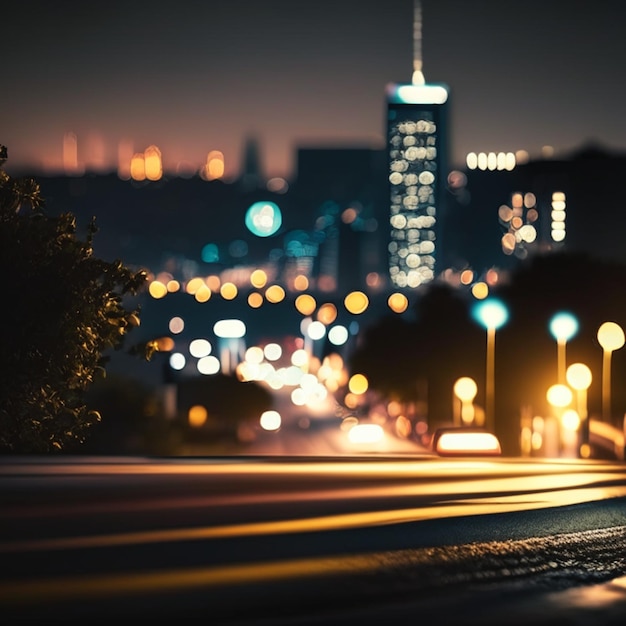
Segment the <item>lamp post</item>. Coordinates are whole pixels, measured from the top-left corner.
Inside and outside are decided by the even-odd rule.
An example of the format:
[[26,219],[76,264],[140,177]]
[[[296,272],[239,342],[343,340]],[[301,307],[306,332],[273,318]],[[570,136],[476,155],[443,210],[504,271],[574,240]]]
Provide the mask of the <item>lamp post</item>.
[[564,385],[566,378],[566,343],[578,332],[578,321],[576,317],[570,313],[562,311],[555,314],[551,319],[549,323],[549,330],[557,342],[557,382]]
[[604,421],[610,421],[611,417],[611,362],[612,352],[623,347],[625,340],[624,330],[616,322],[607,321],[600,326],[597,332],[597,339],[603,349],[602,388],[602,415]]
[[557,383],[548,388],[546,395],[547,400],[553,411],[554,415],[551,419],[555,429],[549,429],[546,433],[546,439],[548,439],[548,432],[549,432],[553,440],[552,441],[546,440],[546,446],[553,452],[547,456],[555,456],[559,455],[559,445],[561,442],[560,430],[565,408],[572,402],[573,394],[570,388],[564,384]]
[[587,399],[587,391],[591,384],[592,380],[592,374],[590,368],[583,363],[574,363],[569,366],[566,371],[566,379],[569,386],[576,390],[577,394],[577,411],[580,419],[581,437],[581,441],[579,451],[579,455],[584,458],[588,458],[590,454],[589,445],[589,429]]
[[498,298],[490,297],[476,303],[473,309],[473,316],[487,329],[486,370],[485,399],[485,427],[493,433],[495,424],[495,336],[496,330],[506,323],[508,319],[508,309]]
[[477,386],[475,381],[469,377],[460,377],[455,383],[453,389],[455,397],[460,401],[460,413],[454,412],[454,420],[455,426],[471,424],[474,420],[474,410],[473,401],[477,392]]

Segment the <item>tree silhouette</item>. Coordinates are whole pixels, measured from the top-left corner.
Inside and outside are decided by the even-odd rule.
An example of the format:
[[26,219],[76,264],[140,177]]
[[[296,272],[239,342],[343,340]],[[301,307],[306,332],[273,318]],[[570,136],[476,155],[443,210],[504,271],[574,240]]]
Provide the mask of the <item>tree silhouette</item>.
[[[597,330],[602,322],[612,320],[626,328],[626,292],[623,287],[626,277],[626,268],[620,263],[577,252],[554,252],[531,258],[510,275],[509,280],[498,288],[498,295],[509,306],[510,320],[498,334],[496,366],[497,411],[503,430],[501,434],[519,433],[520,406],[526,404],[533,407],[538,414],[546,414],[546,392],[549,386],[557,382],[557,350],[556,341],[549,332],[549,321],[558,311],[569,311],[579,320],[579,332],[567,343],[567,364],[579,361],[586,363],[594,374],[588,397],[590,414],[599,414],[602,364],[602,350],[597,341]],[[622,415],[626,409],[626,398],[622,385],[614,385],[615,415]],[[624,356],[621,351],[614,356],[614,380],[618,380],[623,369]]]
[[[136,295],[146,280],[146,272],[132,270],[118,260],[110,263],[94,257],[92,243],[96,228],[94,220],[89,224],[85,241],[78,239],[76,219],[70,212],[54,217],[46,214],[39,186],[33,179],[13,179],[2,168],[7,157],[6,147],[0,147],[0,265],[5,271],[2,285],[6,298],[0,340],[0,451],[7,453],[38,453],[66,449],[85,440],[90,427],[101,418],[97,411],[89,410],[84,402],[84,392],[97,375],[105,373],[106,349],[120,349],[127,333],[139,323],[139,309],[126,309],[125,297]],[[144,354],[149,358],[151,348],[147,346]]]
[[479,376],[482,353],[482,332],[472,320],[469,314],[467,301],[461,294],[445,284],[433,283],[424,288],[414,310],[415,320],[409,321],[397,316],[386,316],[365,330],[358,347],[350,357],[350,367],[353,372],[361,372],[368,378],[371,388],[388,397],[407,402],[419,401],[428,403],[429,418],[433,424],[452,421],[452,389],[455,380],[462,376]]
[[223,374],[218,374],[211,376],[201,376],[182,378],[178,381],[178,403],[181,414],[186,416],[191,406],[199,404],[205,407],[212,418],[222,423],[225,428],[230,427],[234,433],[240,423],[249,420],[258,420],[261,414],[272,407],[273,397],[269,390],[253,381],[242,382],[235,376]]

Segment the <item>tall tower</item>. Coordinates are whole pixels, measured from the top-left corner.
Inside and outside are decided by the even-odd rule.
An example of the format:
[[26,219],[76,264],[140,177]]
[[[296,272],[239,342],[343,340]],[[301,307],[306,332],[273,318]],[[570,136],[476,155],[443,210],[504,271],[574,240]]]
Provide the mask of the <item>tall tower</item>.
[[401,288],[415,288],[434,279],[438,271],[438,253],[441,248],[443,197],[446,175],[447,111],[449,90],[445,84],[427,84],[422,73],[421,46],[421,8],[419,0],[414,1],[414,68],[412,82],[407,84],[388,84],[386,90],[387,112],[387,145],[390,206],[389,274],[392,285]]
[[248,136],[245,141],[242,169],[239,183],[244,191],[250,191],[255,190],[261,187],[263,183],[263,178],[261,170],[261,163],[258,140],[253,136]]

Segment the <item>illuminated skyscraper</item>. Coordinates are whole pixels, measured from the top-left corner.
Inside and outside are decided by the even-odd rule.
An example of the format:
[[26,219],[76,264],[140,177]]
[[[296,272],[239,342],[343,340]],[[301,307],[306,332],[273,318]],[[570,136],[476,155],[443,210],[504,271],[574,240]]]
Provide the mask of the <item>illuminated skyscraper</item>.
[[415,287],[435,279],[438,269],[437,263],[441,240],[441,228],[446,172],[446,110],[448,99],[448,90],[446,86],[437,84],[393,84],[387,87],[387,145],[389,169],[390,207],[389,273],[392,284],[400,288]]
[[389,271],[391,283],[398,288],[413,288],[433,280],[437,274],[441,247],[443,196],[446,177],[446,121],[449,90],[444,84],[426,84],[422,70],[421,45],[421,0],[414,0],[413,38],[414,42],[413,75],[411,84],[391,84],[387,86],[387,133],[388,173],[390,192],[390,209]]

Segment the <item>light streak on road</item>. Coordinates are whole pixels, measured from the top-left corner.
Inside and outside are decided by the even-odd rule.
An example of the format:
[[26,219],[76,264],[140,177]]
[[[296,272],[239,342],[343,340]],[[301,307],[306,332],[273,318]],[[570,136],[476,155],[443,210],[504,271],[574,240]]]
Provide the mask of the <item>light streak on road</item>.
[[[549,539],[540,538],[512,541],[494,541],[436,548],[396,550],[353,555],[341,554],[336,556],[281,560],[262,563],[249,563],[203,568],[182,568],[148,572],[123,573],[30,580],[5,583],[0,588],[0,604],[8,605],[30,604],[35,597],[38,603],[71,601],[98,598],[111,598],[139,593],[163,593],[200,588],[204,589],[302,579],[309,579],[347,574],[371,576],[379,571],[387,579],[390,562],[400,572],[408,565],[413,568],[425,568],[428,572],[443,568],[454,569],[448,575],[454,579],[467,582],[478,561],[495,555],[517,561],[522,553],[526,558],[516,567],[519,578],[535,573],[546,565],[531,557],[532,553],[563,554],[563,559],[568,559],[571,546],[583,542],[597,545],[595,551],[602,551],[604,545],[612,543],[619,544],[626,540],[626,525],[612,528],[561,534]],[[498,580],[501,576],[500,566],[495,564],[491,569],[480,567],[480,577],[483,581],[491,579]],[[596,589],[596,601],[607,601],[601,597],[604,588]]]
[[[251,462],[166,463],[100,464],[92,467],[83,464],[19,466],[21,476],[30,475],[32,479],[47,481],[60,469],[64,480],[85,481],[89,475],[114,477],[134,475],[152,476],[163,473],[165,468],[174,470],[170,475],[192,474],[239,479],[243,476],[287,477],[290,482],[267,492],[257,493],[254,484],[233,483],[231,493],[211,493],[214,482],[201,483],[194,490],[205,494],[190,497],[186,495],[141,499],[140,492],[134,499],[81,503],[21,504],[7,505],[2,512],[2,518],[40,518],[104,512],[121,514],[135,511],[196,509],[201,512],[241,505],[285,505],[279,519],[229,524],[198,524],[189,527],[122,533],[93,534],[88,536],[53,537],[0,542],[0,553],[94,547],[308,532],[369,527],[405,522],[555,507],[626,496],[622,469],[610,464],[595,463],[472,461],[377,461],[370,462]],[[298,503],[322,503],[327,511],[324,515],[298,517],[297,510],[289,505]],[[343,504],[353,500],[357,509],[349,513],[333,511],[333,504]],[[310,476],[328,479],[326,483],[315,481],[304,483],[299,480]]]
[[[368,598],[374,581],[400,587],[418,579],[431,582],[436,568],[441,586],[473,579],[498,580],[510,562],[516,563],[514,576],[554,575],[553,566],[570,573],[573,562],[580,571],[621,575],[624,565],[614,553],[626,544],[626,527],[622,524],[626,493],[626,466],[618,463],[572,459],[543,459],[396,457],[369,458],[261,458],[95,459],[79,458],[0,460],[0,560],[6,565],[0,581],[0,606],[44,616],[49,609],[72,610],[78,600],[91,615],[106,609],[124,611],[125,603],[149,602],[152,614],[159,614],[152,602],[161,601],[175,610],[178,598],[197,593],[196,600],[206,606],[229,606],[242,594],[270,592],[279,601],[284,584],[296,585],[300,594],[343,593],[332,581],[361,578]],[[565,506],[583,503],[607,505],[572,509]]]

